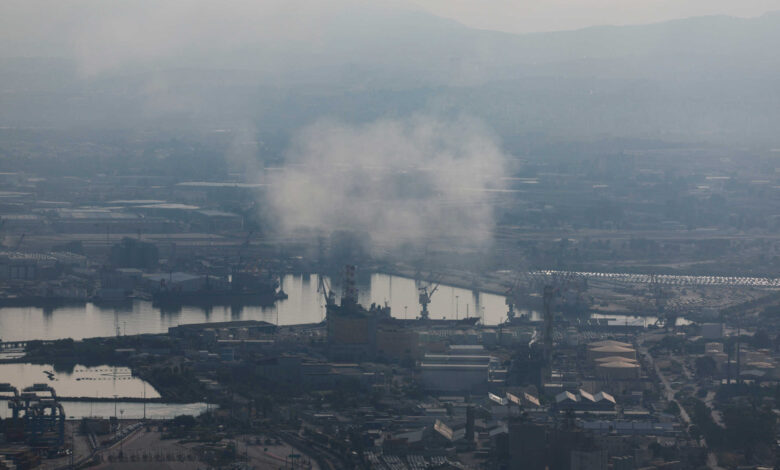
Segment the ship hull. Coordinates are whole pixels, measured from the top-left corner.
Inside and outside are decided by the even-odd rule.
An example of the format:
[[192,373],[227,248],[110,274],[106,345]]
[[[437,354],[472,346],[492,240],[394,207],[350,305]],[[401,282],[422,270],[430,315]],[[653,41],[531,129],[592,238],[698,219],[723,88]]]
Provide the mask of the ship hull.
[[268,306],[273,305],[276,299],[276,294],[272,291],[242,292],[216,292],[192,292],[188,293],[170,292],[161,292],[153,294],[152,299],[153,305],[158,306],[172,307],[183,306],[197,306],[202,307],[221,306]]

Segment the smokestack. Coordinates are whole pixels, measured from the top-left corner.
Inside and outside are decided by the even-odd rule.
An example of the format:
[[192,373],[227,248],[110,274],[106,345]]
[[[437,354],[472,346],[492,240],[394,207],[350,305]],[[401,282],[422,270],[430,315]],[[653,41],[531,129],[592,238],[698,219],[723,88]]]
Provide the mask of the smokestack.
[[543,347],[544,345],[544,358],[548,366],[549,366],[551,362],[553,341],[553,322],[552,303],[554,295],[554,290],[552,286],[549,285],[544,287],[543,294],[544,318]]
[[355,275],[356,267],[353,265],[346,265],[344,269],[343,280],[343,290],[341,304],[343,306],[352,305],[356,305],[358,301],[358,294],[355,282]]

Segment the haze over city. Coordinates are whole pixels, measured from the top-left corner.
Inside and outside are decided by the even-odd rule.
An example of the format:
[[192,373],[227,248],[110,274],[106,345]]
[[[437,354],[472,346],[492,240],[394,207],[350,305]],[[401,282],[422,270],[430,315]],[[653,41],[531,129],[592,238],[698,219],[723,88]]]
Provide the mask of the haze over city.
[[780,412],[780,117],[780,1],[457,0],[207,1],[4,0],[0,8],[0,468],[411,469],[758,469],[778,467],[777,429]]

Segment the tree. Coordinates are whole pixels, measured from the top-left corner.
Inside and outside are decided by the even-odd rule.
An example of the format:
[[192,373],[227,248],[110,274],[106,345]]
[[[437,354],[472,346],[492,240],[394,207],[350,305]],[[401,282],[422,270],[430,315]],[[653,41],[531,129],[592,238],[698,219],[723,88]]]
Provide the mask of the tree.
[[688,429],[689,434],[692,438],[697,439],[698,439],[702,436],[701,432],[699,428],[696,424],[691,424]]
[[196,425],[197,421],[193,416],[189,415],[180,415],[173,418],[172,423],[175,426],[179,427],[190,428]]
[[765,329],[759,329],[752,338],[751,342],[752,346],[758,349],[767,348],[771,348],[773,344],[772,340],[769,335]]
[[727,442],[733,446],[742,450],[748,455],[760,444],[771,444],[775,438],[775,426],[776,420],[774,415],[771,411],[747,407],[730,407],[723,411],[723,417],[726,427]]
[[695,359],[696,374],[701,378],[708,378],[714,376],[717,372],[717,365],[713,358],[709,356],[703,356]]
[[648,445],[648,449],[652,452],[653,457],[656,458],[660,456],[662,451],[662,446],[656,441],[654,441]]

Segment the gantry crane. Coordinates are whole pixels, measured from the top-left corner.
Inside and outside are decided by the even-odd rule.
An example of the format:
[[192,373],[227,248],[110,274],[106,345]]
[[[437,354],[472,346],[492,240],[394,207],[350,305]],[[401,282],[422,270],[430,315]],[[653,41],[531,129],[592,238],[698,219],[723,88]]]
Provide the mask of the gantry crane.
[[318,292],[322,293],[325,301],[326,308],[335,305],[335,295],[328,284],[323,275],[319,274],[318,277]]
[[511,323],[514,319],[516,315],[515,309],[517,300],[516,299],[517,294],[520,287],[520,280],[518,279],[511,286],[507,288],[504,294],[505,296],[505,302],[507,306],[507,321]]
[[419,295],[419,302],[422,308],[421,311],[421,319],[429,319],[429,314],[428,305],[430,304],[432,296],[438,289],[440,285],[440,282],[436,282],[434,286],[429,285],[425,285],[418,287]]

